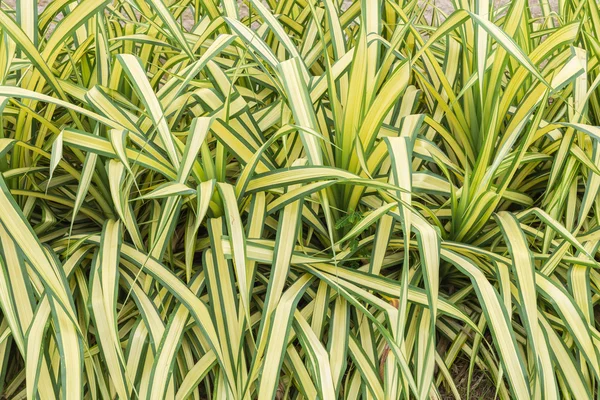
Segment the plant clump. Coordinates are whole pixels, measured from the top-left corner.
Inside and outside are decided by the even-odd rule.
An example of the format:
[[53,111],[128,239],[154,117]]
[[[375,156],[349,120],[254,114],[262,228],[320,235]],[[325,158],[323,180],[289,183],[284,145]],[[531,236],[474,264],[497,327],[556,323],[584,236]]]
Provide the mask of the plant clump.
[[457,0],[450,15],[416,1],[262,0],[212,0],[52,1],[40,12],[35,1],[20,0],[14,8],[0,8],[0,390],[7,398],[74,399],[255,399],[407,399],[483,397],[509,399],[597,397],[600,379],[599,322],[596,313],[600,283],[598,271],[600,160],[600,75],[600,7],[594,2],[560,0],[555,10],[542,1],[540,15],[532,15],[528,2],[519,0],[497,8],[492,1]]

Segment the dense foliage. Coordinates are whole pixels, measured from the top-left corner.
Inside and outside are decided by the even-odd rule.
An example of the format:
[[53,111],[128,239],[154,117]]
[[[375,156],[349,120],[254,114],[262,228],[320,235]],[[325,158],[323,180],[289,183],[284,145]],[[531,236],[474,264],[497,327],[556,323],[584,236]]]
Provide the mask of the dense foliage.
[[38,13],[35,0],[19,0],[15,9],[4,6],[0,12],[0,388],[7,398],[74,399],[252,399],[353,399],[469,397],[474,380],[489,382],[488,399],[589,398],[597,396],[600,379],[600,322],[594,313],[600,299],[597,255],[600,236],[600,127],[600,7],[592,0],[560,0],[554,11],[543,1],[540,15],[533,15],[526,0],[516,0],[496,9],[491,1],[457,0],[451,15],[417,1],[375,0],[344,2],[337,0],[176,0],[54,0]]

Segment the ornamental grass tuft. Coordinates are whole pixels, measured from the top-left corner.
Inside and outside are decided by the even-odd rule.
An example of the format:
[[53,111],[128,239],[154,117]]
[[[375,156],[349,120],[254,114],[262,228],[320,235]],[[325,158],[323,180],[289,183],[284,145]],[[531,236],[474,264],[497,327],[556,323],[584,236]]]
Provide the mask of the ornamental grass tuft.
[[2,4],[0,23],[0,393],[12,399],[436,399],[484,397],[506,399],[590,399],[598,396],[600,377],[599,256],[600,222],[600,7],[595,1],[560,0],[554,9],[542,0],[539,14],[524,0],[497,6],[490,0],[456,0],[451,14],[416,0],[243,0],[55,0],[39,11],[35,0],[18,0],[14,8]]

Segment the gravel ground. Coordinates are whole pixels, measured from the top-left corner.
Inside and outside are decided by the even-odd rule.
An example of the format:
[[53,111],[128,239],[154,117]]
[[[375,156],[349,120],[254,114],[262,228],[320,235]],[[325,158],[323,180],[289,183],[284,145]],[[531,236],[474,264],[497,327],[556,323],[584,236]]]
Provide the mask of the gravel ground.
[[[446,14],[450,14],[453,10],[452,0],[421,0],[421,7],[426,7],[425,16],[430,22],[433,9],[436,8]],[[549,3],[552,10],[557,11],[557,0],[529,0],[529,5],[533,16],[537,16],[541,15],[541,2]],[[186,10],[183,14],[183,25],[185,29],[189,31],[193,28],[193,15],[190,10]],[[248,9],[244,0],[237,0],[240,7],[240,14],[243,18],[246,14]],[[38,0],[38,11],[40,14],[51,0]],[[511,0],[494,0],[495,7],[501,7],[509,4]],[[3,3],[14,9],[17,0],[4,0]],[[342,9],[346,9],[352,2],[352,0],[343,0]],[[52,32],[53,28],[52,23],[50,29],[47,33]],[[59,14],[58,21],[63,17]]]
[[[422,2],[423,5],[430,5],[428,13],[431,14],[431,6],[433,5],[445,13],[451,13],[453,9],[452,2],[451,0],[430,0]],[[529,2],[532,14],[535,16],[541,15],[541,11],[540,2],[549,2],[552,9],[557,10],[557,0],[531,0]],[[38,0],[38,12],[41,12],[51,0]],[[192,26],[191,13],[186,17],[185,14],[183,22],[185,27],[188,28]],[[494,0],[495,5],[498,7],[508,4],[512,0]],[[13,8],[15,7],[16,0],[5,0],[4,2],[9,6]],[[247,9],[243,3],[243,1],[239,1],[241,8],[242,17]],[[344,0],[344,6],[351,3],[352,1]]]

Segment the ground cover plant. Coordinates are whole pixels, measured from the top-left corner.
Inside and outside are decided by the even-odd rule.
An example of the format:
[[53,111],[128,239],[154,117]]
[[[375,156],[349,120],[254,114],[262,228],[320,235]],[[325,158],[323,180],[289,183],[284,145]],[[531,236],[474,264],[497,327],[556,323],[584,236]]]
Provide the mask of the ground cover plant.
[[[130,0],[53,0],[39,14],[35,0],[19,0],[14,8],[3,4],[0,15],[0,391],[5,398],[76,399],[266,399],[587,398],[597,397],[600,371],[598,308],[600,280],[598,265],[600,162],[600,77],[600,9],[595,1],[560,0],[555,8],[541,2],[541,15],[532,15],[528,2],[517,0],[500,7],[486,1],[456,1],[451,15],[418,1],[260,0]],[[488,389],[477,393],[481,380]]]

